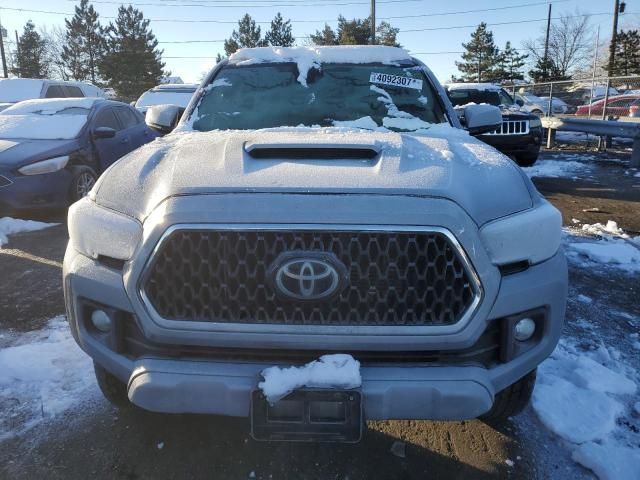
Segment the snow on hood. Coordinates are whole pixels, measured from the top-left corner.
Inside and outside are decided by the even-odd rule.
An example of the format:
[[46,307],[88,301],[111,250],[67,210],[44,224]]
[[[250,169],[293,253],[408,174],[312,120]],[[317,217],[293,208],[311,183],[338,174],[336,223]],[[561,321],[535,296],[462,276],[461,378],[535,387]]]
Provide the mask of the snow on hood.
[[[298,127],[245,131],[182,132],[172,134],[142,147],[122,159],[100,179],[92,195],[99,204],[143,220],[166,198],[178,195],[217,193],[277,192],[284,193],[347,193],[430,196],[450,199],[458,203],[480,224],[490,220],[530,208],[532,201],[527,180],[508,158],[459,129],[438,125],[418,133],[373,132],[347,128],[320,128]],[[254,158],[247,151],[247,145],[281,148],[293,147],[370,148],[380,152],[374,159],[299,160],[288,158]]]
[[398,62],[412,62],[411,58],[406,50],[394,47],[370,45],[355,45],[353,46],[326,46],[322,47],[314,46],[286,47],[264,47],[241,49],[230,56],[229,62],[238,65],[247,65],[266,62],[273,63],[297,63],[299,75],[298,81],[306,86],[307,72],[313,68],[320,68],[321,63],[345,63],[360,64],[373,63],[394,64]]

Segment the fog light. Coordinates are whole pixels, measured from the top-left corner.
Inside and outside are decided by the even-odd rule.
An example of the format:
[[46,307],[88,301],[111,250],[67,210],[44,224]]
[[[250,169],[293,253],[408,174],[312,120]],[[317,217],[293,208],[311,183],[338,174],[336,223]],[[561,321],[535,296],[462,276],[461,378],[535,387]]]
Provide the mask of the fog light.
[[102,310],[94,310],[91,315],[91,320],[94,327],[100,331],[106,333],[110,331],[112,327],[112,321],[108,314]]
[[536,325],[534,321],[530,318],[524,318],[516,322],[514,329],[514,338],[519,341],[524,341],[528,340],[532,337],[535,332]]

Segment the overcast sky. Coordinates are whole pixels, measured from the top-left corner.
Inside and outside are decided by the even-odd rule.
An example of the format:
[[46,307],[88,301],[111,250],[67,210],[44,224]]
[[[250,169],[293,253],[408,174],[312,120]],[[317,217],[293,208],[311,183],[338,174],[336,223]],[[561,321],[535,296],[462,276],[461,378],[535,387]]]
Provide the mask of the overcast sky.
[[[369,16],[370,4],[368,0],[135,0],[131,3],[142,10],[161,44],[168,69],[186,81],[197,81],[213,64],[217,53],[223,53],[223,39],[228,38],[241,16],[248,11],[266,31],[269,22],[279,10],[285,18],[291,18],[298,44],[305,44],[304,37],[323,27],[325,22],[335,27],[337,15],[341,14],[348,18]],[[493,32],[497,45],[502,47],[508,39],[518,48],[523,40],[539,36],[546,22],[548,2],[537,0],[377,0],[377,20],[385,19],[402,30],[397,38],[402,45],[429,65],[442,82],[457,72],[455,61],[460,59],[461,43],[468,41],[470,34],[480,21],[486,21]],[[59,13],[73,13],[75,0],[1,0],[0,20],[9,33],[10,49],[15,45],[15,29],[20,34],[25,22],[30,19],[39,27],[63,26],[65,16]],[[554,0],[552,18],[562,14],[591,13],[591,24],[601,26],[601,38],[611,37],[613,0]],[[640,25],[640,0],[626,0],[628,14],[621,16],[620,27]],[[113,0],[97,0],[93,3],[104,25],[116,14],[120,2]],[[58,13],[46,13],[8,10],[21,9],[39,10]],[[163,42],[206,41],[211,43],[164,43]],[[204,19],[229,23],[204,23]],[[389,18],[408,16],[413,18]]]

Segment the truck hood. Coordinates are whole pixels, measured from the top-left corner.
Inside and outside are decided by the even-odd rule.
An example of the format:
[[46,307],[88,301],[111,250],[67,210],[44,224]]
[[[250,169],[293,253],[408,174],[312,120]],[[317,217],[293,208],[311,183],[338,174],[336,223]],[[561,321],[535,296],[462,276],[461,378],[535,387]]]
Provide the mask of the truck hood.
[[507,157],[461,130],[445,125],[438,125],[416,133],[377,132],[345,128],[286,128],[243,131],[177,132],[139,148],[116,163],[101,177],[91,195],[97,203],[143,221],[159,203],[171,196],[234,192],[265,192],[404,195],[438,197],[452,200],[464,208],[479,225],[490,220],[531,208],[532,199],[527,179]]

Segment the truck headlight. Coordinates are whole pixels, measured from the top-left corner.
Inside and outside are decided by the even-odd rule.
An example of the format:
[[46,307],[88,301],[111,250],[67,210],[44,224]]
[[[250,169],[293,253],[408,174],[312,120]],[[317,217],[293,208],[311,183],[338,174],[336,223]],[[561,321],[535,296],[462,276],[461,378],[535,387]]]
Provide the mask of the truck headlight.
[[480,229],[480,235],[491,260],[494,265],[502,265],[522,261],[527,261],[531,264],[539,263],[552,257],[560,247],[562,231],[562,218],[560,212],[547,201],[543,199],[540,204],[530,210],[488,223]]
[[24,175],[36,175],[56,172],[64,168],[67,164],[69,160],[69,155],[60,156],[37,162],[24,166],[18,169],[18,172]]
[[142,237],[142,225],[136,220],[128,216],[100,206],[86,197],[70,206],[68,216],[68,226],[71,245],[79,252],[90,258],[98,258],[98,256],[105,256],[120,260],[130,260]]

